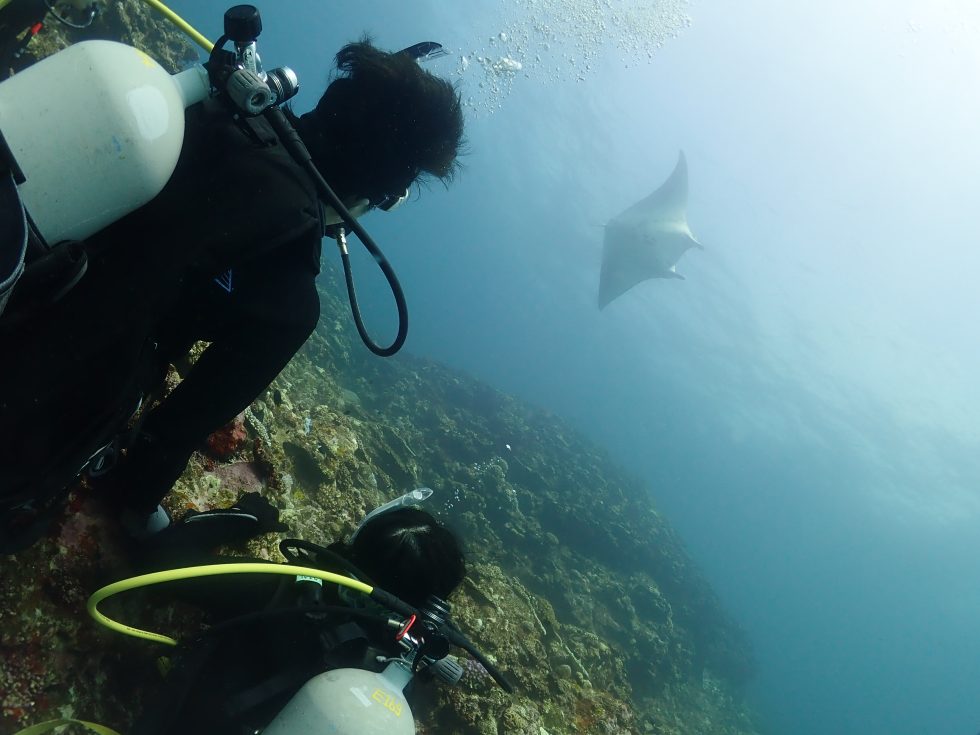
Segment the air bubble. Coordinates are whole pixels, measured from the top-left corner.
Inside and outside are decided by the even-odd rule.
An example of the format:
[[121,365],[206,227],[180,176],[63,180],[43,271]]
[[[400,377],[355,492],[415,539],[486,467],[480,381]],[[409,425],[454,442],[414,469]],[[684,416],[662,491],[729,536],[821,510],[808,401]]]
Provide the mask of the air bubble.
[[[512,91],[517,76],[534,82],[563,83],[583,81],[598,71],[600,58],[614,51],[624,55],[623,68],[636,68],[639,64],[652,62],[663,45],[691,26],[692,21],[687,12],[689,0],[615,0],[512,0],[507,9],[511,15],[495,35],[487,37],[482,46],[461,57],[457,71],[460,76],[483,75],[477,82],[480,90],[476,96],[467,99],[467,105],[476,111],[491,114]],[[500,56],[500,43],[508,44],[508,55]]]

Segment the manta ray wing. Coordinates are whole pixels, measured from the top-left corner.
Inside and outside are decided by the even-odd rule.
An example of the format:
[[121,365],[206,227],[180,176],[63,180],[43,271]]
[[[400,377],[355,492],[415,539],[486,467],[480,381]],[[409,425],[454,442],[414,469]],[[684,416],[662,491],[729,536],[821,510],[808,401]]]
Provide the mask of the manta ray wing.
[[688,173],[685,154],[681,151],[673,172],[663,184],[651,194],[615,217],[612,221],[630,225],[646,222],[682,222],[686,224],[686,214],[688,191]]
[[688,249],[701,246],[689,231],[686,215],[687,193],[687,169],[685,157],[682,151],[674,170],[666,182],[650,195],[615,217],[606,225],[605,232],[598,301],[600,309],[639,283],[652,278],[682,278],[674,269],[679,259]]

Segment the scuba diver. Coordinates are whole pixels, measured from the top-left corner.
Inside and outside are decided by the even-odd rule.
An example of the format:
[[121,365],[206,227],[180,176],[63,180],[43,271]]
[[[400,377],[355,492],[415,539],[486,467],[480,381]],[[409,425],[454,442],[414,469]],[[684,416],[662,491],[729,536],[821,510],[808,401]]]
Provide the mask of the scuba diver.
[[[84,267],[55,300],[37,300],[27,286],[15,286],[0,322],[4,358],[0,373],[0,551],[14,551],[36,540],[59,497],[83,469],[117,467],[100,482],[131,535],[140,536],[170,523],[160,505],[197,447],[259,397],[311,334],[320,316],[316,285],[323,235],[335,236],[341,246],[355,320],[364,339],[346,256],[345,226],[366,241],[354,217],[374,208],[390,211],[425,176],[450,182],[462,144],[463,120],[458,90],[420,65],[439,45],[425,42],[396,53],[378,49],[367,39],[346,45],[336,56],[337,73],[312,111],[306,113],[232,114],[224,97],[207,99],[187,107],[183,145],[174,171],[162,191],[148,203],[60,252],[78,252]],[[199,340],[210,343],[174,390],[157,403],[149,395],[162,386],[170,364],[182,359]],[[380,355],[392,354],[405,338],[404,300],[399,301],[400,333],[392,349],[370,348]],[[212,78],[227,60],[220,53],[224,35],[206,65]],[[298,158],[289,136],[311,157],[315,175]],[[123,431],[145,399],[138,423]],[[269,85],[288,83],[290,73],[271,79]],[[102,182],[78,180],[77,187],[100,187]],[[34,72],[30,69],[4,83],[10,85]],[[386,276],[391,268],[372,250]]]
[[[367,513],[349,540],[324,547],[298,539],[283,539],[278,546],[287,563],[213,555],[213,547],[239,544],[258,534],[280,528],[278,511],[257,493],[245,493],[232,509],[193,514],[153,536],[134,559],[142,574],[108,584],[90,595],[86,608],[93,619],[109,630],[171,647],[174,654],[157,659],[161,681],[145,699],[130,735],[204,734],[213,735],[412,735],[417,732],[409,698],[419,682],[459,683],[468,669],[491,678],[509,694],[515,688],[490,659],[452,622],[450,597],[466,576],[464,557],[456,536],[416,505],[432,495],[430,488],[417,488]],[[176,598],[201,609],[203,627],[180,640],[109,618],[98,608],[107,598],[141,589],[144,602],[166,605]],[[119,735],[114,729],[88,721],[67,717],[34,724],[16,735],[40,735],[72,723],[100,735]],[[451,654],[454,645],[474,659],[468,666]],[[243,524],[240,515],[258,515],[259,524]]]
[[[176,732],[236,735],[261,731],[300,733],[307,732],[295,718],[302,686],[324,672],[358,670],[381,672],[402,654],[398,628],[391,628],[388,611],[358,593],[310,578],[263,575],[220,575],[201,579],[171,582],[159,592],[191,603],[207,612],[210,627],[196,640],[179,648],[164,681],[130,732],[134,735],[162,735]],[[333,543],[326,548],[290,538],[279,545],[288,562],[340,573],[382,587],[424,615],[448,616],[449,598],[465,577],[464,557],[457,538],[423,509],[401,505],[402,500],[421,496],[417,490],[367,516],[349,541]],[[244,559],[210,556],[209,549],[217,540],[214,524],[201,536],[193,523],[178,523],[157,535],[144,556],[144,567],[151,569],[207,563],[236,563]],[[315,732],[375,732],[364,704],[352,700],[354,711],[346,711],[345,703],[333,698],[325,703]],[[418,671],[408,689],[442,671]],[[457,674],[443,679],[455,683],[460,672],[452,658],[445,663]],[[295,698],[293,709],[284,709]]]

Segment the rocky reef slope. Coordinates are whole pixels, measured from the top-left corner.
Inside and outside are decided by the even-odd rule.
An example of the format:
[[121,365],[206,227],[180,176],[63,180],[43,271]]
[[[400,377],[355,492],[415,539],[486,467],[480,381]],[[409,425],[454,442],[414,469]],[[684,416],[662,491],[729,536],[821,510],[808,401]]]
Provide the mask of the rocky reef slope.
[[[461,686],[431,688],[415,693],[421,733],[577,733],[740,734],[754,731],[736,693],[751,671],[748,650],[665,520],[654,509],[645,490],[557,418],[437,364],[406,356],[382,361],[354,343],[335,281],[323,291],[324,314],[316,334],[266,394],[194,459],[167,502],[173,514],[231,504],[244,491],[259,490],[278,507],[294,535],[322,543],[348,535],[367,510],[421,483],[436,490],[426,506],[464,538],[471,574],[453,602],[455,619],[517,684],[517,694],[506,695],[471,661]],[[0,560],[4,583],[0,596],[0,732],[62,713],[103,721],[124,731],[144,693],[158,684],[153,644],[119,638],[94,627],[83,611],[87,593],[126,568],[115,528],[93,509],[98,502],[80,485],[70,507],[46,539],[16,557]],[[154,629],[179,630],[198,623],[175,610],[143,610],[136,595],[124,612]],[[279,560],[275,535],[253,540],[249,554]]]

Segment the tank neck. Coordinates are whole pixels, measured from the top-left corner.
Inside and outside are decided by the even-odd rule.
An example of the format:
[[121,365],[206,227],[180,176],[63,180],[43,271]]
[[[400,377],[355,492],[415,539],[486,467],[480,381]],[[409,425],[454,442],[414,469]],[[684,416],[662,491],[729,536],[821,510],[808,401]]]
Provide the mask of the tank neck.
[[210,95],[210,82],[203,66],[195,65],[187,69],[171,76],[181,96],[185,108],[207,99]]
[[406,663],[401,661],[390,661],[380,675],[395,688],[402,691],[412,678],[412,674]]

